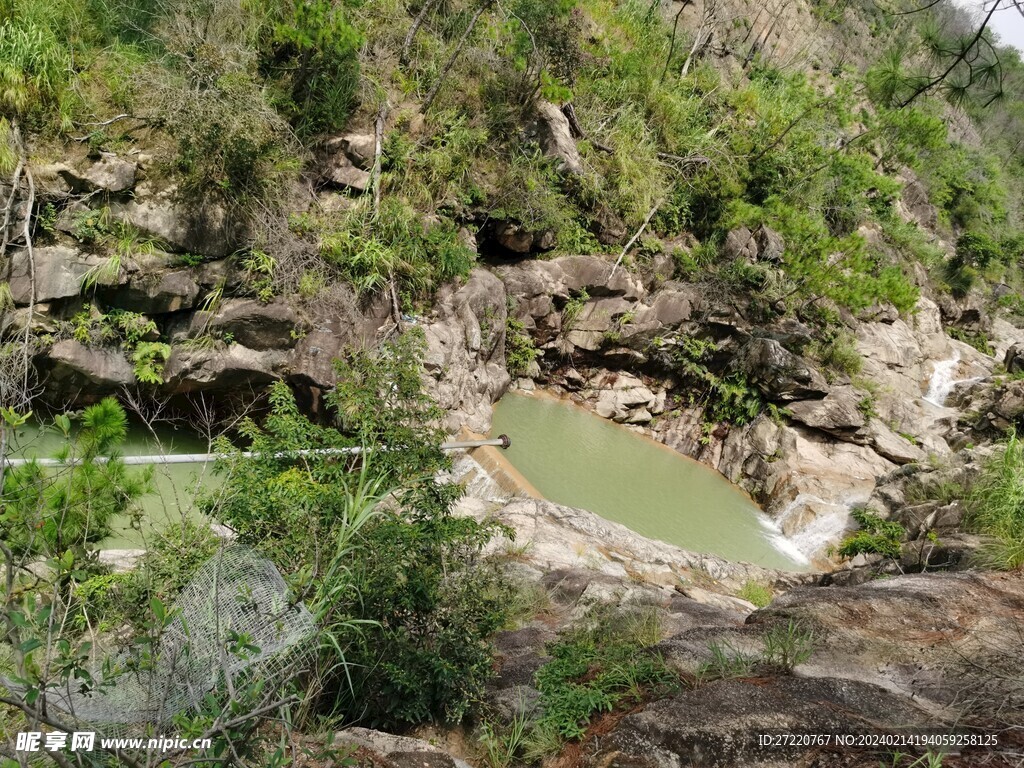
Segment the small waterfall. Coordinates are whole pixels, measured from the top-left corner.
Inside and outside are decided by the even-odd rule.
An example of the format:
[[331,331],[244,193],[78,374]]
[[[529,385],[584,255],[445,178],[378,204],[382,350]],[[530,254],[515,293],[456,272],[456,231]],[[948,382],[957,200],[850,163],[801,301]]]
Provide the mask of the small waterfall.
[[952,376],[960,360],[960,351],[955,351],[952,358],[936,363],[934,371],[930,379],[928,391],[923,399],[932,404],[940,407],[944,407],[945,402],[957,382]]
[[[808,560],[823,554],[828,545],[837,543],[843,534],[850,526],[850,508],[855,504],[866,500],[864,495],[844,501],[827,501],[813,494],[801,493],[777,515],[777,523],[773,523],[773,527],[778,533],[773,539],[777,547],[787,552],[799,553],[803,559]],[[823,509],[806,526],[787,537],[782,534],[782,526],[789,517],[800,512],[803,505],[812,504]]]
[[960,361],[959,351],[955,351],[953,358],[937,363],[929,383],[929,389],[923,399],[928,402],[944,408],[946,400],[957,385],[983,380],[984,376],[977,376],[960,379],[953,379],[953,373]]

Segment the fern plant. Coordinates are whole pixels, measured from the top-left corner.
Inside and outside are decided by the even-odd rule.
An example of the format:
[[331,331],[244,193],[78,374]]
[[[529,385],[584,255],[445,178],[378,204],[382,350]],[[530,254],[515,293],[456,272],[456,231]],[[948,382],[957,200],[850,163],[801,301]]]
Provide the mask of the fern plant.
[[135,348],[133,355],[134,371],[136,378],[140,383],[154,385],[163,383],[164,366],[170,355],[171,349],[168,344],[160,342],[140,342]]

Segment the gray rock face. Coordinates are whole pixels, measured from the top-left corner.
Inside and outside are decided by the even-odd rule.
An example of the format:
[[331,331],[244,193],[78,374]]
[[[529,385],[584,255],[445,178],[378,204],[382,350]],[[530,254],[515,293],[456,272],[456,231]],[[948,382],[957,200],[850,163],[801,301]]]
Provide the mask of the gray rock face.
[[6,275],[14,301],[18,305],[26,305],[30,302],[32,287],[32,272],[34,266],[35,302],[45,302],[77,296],[81,293],[83,279],[89,270],[103,261],[95,256],[88,256],[68,246],[56,245],[33,249],[33,265],[29,260],[27,250],[23,249],[12,252]]
[[545,155],[556,158],[560,161],[559,168],[560,172],[578,174],[583,172],[582,160],[573,137],[568,119],[556,105],[544,100],[537,102],[535,109],[538,117],[533,126]]
[[799,588],[777,597],[769,607],[754,614],[747,623],[763,625],[774,621],[796,619],[814,627],[818,640],[810,660],[799,668],[802,675],[822,677],[829,676],[873,683],[916,700],[920,705],[941,716],[956,699],[971,678],[970,665],[991,654],[1019,655],[1020,602],[1024,596],[1024,578],[1020,573],[964,572],[944,574],[917,574],[872,581],[853,587],[825,587]]
[[371,134],[362,134],[350,133],[328,139],[321,148],[318,158],[318,173],[322,180],[337,187],[363,193],[369,186],[375,151],[375,136]]
[[370,171],[373,165],[376,141],[373,133],[348,133],[328,139],[325,143],[325,148],[332,156],[336,156],[341,152],[350,164],[364,171]]
[[126,203],[116,203],[110,206],[114,215],[129,222],[144,233],[159,239],[173,250],[180,252],[188,252],[213,257],[224,257],[234,252],[240,245],[243,234],[241,222],[231,217],[226,210],[208,201],[198,204],[178,199],[174,189],[168,189],[161,193],[143,196]]
[[334,735],[333,744],[338,745],[351,745],[366,749],[368,764],[385,768],[470,768],[465,762],[449,755],[440,749],[422,740],[364,728],[349,728]]
[[103,153],[100,159],[79,171],[67,166],[61,166],[58,172],[74,191],[79,193],[100,191],[110,193],[125,192],[135,186],[137,165],[134,161],[127,160],[111,153]]
[[1024,371],[1024,344],[1020,343],[1013,343],[1007,350],[1004,357],[1004,365],[1008,373],[1015,374]]
[[504,354],[507,311],[504,286],[496,276],[488,271],[477,269],[472,272],[466,284],[455,292],[450,285],[439,292],[435,306],[436,317],[429,319],[424,325],[428,347],[424,358],[425,378],[428,389],[446,412],[446,427],[453,433],[464,428],[477,433],[486,433],[490,427],[491,405],[508,389],[510,378],[505,366]]
[[753,232],[746,227],[740,227],[730,231],[727,235],[723,245],[723,253],[727,258],[745,260],[750,262],[761,261],[772,263],[780,262],[785,250],[785,242],[781,235],[773,230],[762,225]]
[[145,314],[164,314],[194,307],[201,288],[186,269],[177,271],[138,274],[131,276],[126,284],[111,292],[106,292],[110,303],[116,307]]
[[503,221],[494,223],[492,231],[494,238],[502,247],[516,254],[526,254],[551,250],[556,245],[556,233],[550,230],[533,230],[520,223],[512,221]]
[[1009,382],[996,390],[991,406],[983,416],[989,428],[1003,433],[1012,426],[1020,423],[1024,415],[1024,381],[1017,380]]
[[741,259],[749,261],[755,260],[757,255],[757,245],[753,238],[752,232],[746,227],[740,227],[729,231],[723,245],[723,252],[726,257],[732,259]]
[[718,681],[650,704],[641,711],[627,716],[602,743],[602,751],[587,764],[592,768],[611,766],[635,768],[663,768],[670,765],[698,765],[704,768],[733,768],[737,766],[781,767],[802,764],[807,756],[823,751],[818,746],[760,746],[758,736],[767,733],[845,733],[864,734],[885,732],[898,723],[903,727],[926,727],[934,723],[927,714],[903,699],[875,685],[845,680],[774,677],[754,683],[735,680]]
[[749,381],[757,386],[769,399],[783,401],[801,400],[824,397],[829,391],[829,386],[823,376],[804,359],[786,350],[777,340],[757,338],[749,341],[732,360],[731,366],[746,375]]
[[901,203],[909,218],[928,230],[935,230],[938,224],[938,209],[930,203],[928,192],[924,185],[917,178],[911,178],[904,186]]
[[280,378],[283,367],[287,359],[287,353],[280,350],[256,351],[238,344],[232,344],[223,349],[208,349],[190,350],[175,346],[165,366],[164,375],[167,390],[178,392],[215,391],[242,393],[247,389],[255,391]]
[[212,316],[204,312],[199,312],[193,317],[189,331],[193,335],[204,329],[217,334],[230,334],[235,342],[250,349],[258,351],[289,348],[295,345],[296,339],[293,333],[300,326],[300,320],[292,308],[282,300],[266,303],[251,299],[230,299],[223,302],[216,314]]
[[89,400],[89,395],[104,395],[135,382],[134,368],[120,349],[88,347],[74,340],[64,340],[56,344],[50,349],[48,357],[49,372],[46,384],[48,390],[79,394]]
[[660,398],[637,377],[627,373],[603,373],[595,376],[586,384],[592,393],[596,392],[596,411],[600,416],[622,423],[636,424],[650,422],[654,412],[664,409],[664,392]]
[[[593,513],[537,499],[517,499],[495,511],[492,504],[479,499],[465,498],[456,507],[455,514],[483,519],[488,516],[507,524],[517,532],[516,546],[528,545],[529,563],[545,572],[586,567],[591,579],[601,576],[627,581],[636,579],[653,584],[673,585],[698,580],[697,571],[715,580],[719,588],[737,590],[747,579],[770,584],[812,583],[817,577],[811,574],[778,571],[749,564],[729,561],[714,555],[691,552],[667,543],[646,538],[617,523],[608,521]],[[512,542],[506,540],[495,540],[491,546],[497,552]]]
[[835,434],[850,433],[859,430],[866,425],[867,420],[859,407],[861,396],[851,387],[836,387],[822,400],[808,400],[791,403],[788,407],[793,419],[814,428]]
[[876,418],[871,418],[867,426],[867,433],[868,441],[876,452],[881,456],[897,464],[906,464],[914,462],[923,461],[926,457],[925,453],[913,443],[895,432]]

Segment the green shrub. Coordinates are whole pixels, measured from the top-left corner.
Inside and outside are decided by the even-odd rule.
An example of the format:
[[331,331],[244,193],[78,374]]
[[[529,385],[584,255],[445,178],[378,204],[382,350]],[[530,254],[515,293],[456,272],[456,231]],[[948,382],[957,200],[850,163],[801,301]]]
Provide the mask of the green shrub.
[[971,331],[953,326],[946,328],[948,336],[968,344],[976,349],[986,355],[994,355],[994,350],[988,337],[983,331]]
[[393,277],[414,294],[430,291],[448,281],[468,275],[475,262],[475,254],[461,240],[458,227],[452,220],[444,217],[428,222],[410,206],[397,197],[384,200],[379,216],[373,217],[366,208],[357,206],[337,225],[329,227],[321,239],[320,252],[324,259],[361,293],[370,293],[383,289]]
[[[72,418],[67,415],[56,416],[52,428],[64,437],[64,443],[56,458],[72,461],[68,466],[52,470],[33,463],[7,470],[3,476],[4,513],[0,518],[0,535],[14,553],[53,557],[71,551],[82,554],[87,543],[99,541],[110,533],[109,523],[115,516],[131,512],[136,499],[150,491],[151,468],[141,471],[129,470],[117,456],[119,447],[127,435],[127,418],[123,408],[112,398],[107,398],[81,412],[79,429],[72,431]],[[114,456],[110,461],[94,464],[93,459],[100,456]]]
[[999,243],[987,233],[973,231],[964,232],[957,240],[955,254],[950,263],[958,267],[967,266],[985,269],[990,263],[1002,260],[1002,253]]
[[345,17],[346,3],[334,3],[329,0],[291,0],[283,3],[262,3],[264,12],[272,20],[262,46],[262,68],[273,78],[287,84],[288,100],[278,106],[293,122],[301,135],[309,136],[342,128],[356,103],[356,94],[359,78],[358,51],[363,41],[359,33]]
[[712,425],[724,422],[737,425],[742,425],[751,422],[767,407],[759,391],[740,373],[717,374],[709,370],[718,347],[714,341],[681,336],[673,339],[655,339],[653,346],[654,352],[665,360],[692,388],[690,395],[690,404],[702,407],[705,426],[705,440]]
[[762,659],[765,664],[788,674],[797,666],[807,661],[812,655],[815,644],[814,632],[804,627],[797,620],[791,619],[784,624],[778,622],[765,632],[762,639],[763,644]]
[[987,537],[988,541],[981,554],[981,558],[986,566],[1004,569],[1015,569],[1024,566],[1024,445],[1016,434],[1012,434],[1001,448],[986,462],[981,476],[975,484],[967,500],[969,508],[968,523],[973,529]]
[[[204,509],[238,531],[240,541],[265,552],[304,594],[324,629],[308,707],[321,713],[391,727],[433,720],[458,721],[479,697],[492,669],[488,636],[506,623],[509,588],[501,574],[478,563],[483,546],[504,527],[449,514],[462,488],[433,480],[433,473],[448,463],[439,446],[444,434],[436,426],[440,412],[421,389],[420,359],[425,341],[421,330],[415,329],[375,350],[352,350],[338,366],[339,383],[326,402],[335,426],[318,426],[302,415],[290,390],[282,383],[271,388],[270,411],[262,425],[246,421],[240,431],[258,457],[245,458],[225,442],[219,447],[229,455],[217,468],[225,477],[224,486],[204,502]],[[297,462],[294,451],[358,446],[368,450],[359,467],[334,455],[306,454]]]
[[598,608],[580,628],[567,632],[547,649],[552,659],[536,673],[535,684],[540,693],[541,714],[533,727],[543,741],[575,739],[583,736],[592,717],[597,713],[611,711],[623,703],[637,703],[668,693],[679,683],[660,657],[644,649],[660,638],[660,633],[652,630],[650,613],[618,612]]
[[511,376],[515,377],[524,375],[530,366],[541,354],[536,348],[532,336],[526,331],[523,323],[515,318],[510,308],[507,317],[505,343],[506,366]]
[[767,606],[771,602],[773,595],[772,590],[768,586],[752,580],[747,580],[743,585],[737,594],[741,598],[760,608]]
[[863,508],[859,507],[852,510],[851,515],[861,528],[843,540],[838,551],[841,556],[851,558],[859,554],[879,554],[898,559],[901,552],[901,542],[906,533],[905,529],[899,523],[885,520],[867,511]]
[[431,721],[458,722],[483,693],[483,687],[492,674],[492,655],[487,639],[505,624],[509,587],[499,572],[473,563],[500,526],[448,515],[452,497],[438,494],[429,506],[421,501],[401,514],[384,514],[364,529],[350,560],[354,584],[360,596],[356,617],[374,622],[362,627],[345,656],[352,690],[342,690],[340,705],[349,712],[359,712],[366,720],[389,727]]

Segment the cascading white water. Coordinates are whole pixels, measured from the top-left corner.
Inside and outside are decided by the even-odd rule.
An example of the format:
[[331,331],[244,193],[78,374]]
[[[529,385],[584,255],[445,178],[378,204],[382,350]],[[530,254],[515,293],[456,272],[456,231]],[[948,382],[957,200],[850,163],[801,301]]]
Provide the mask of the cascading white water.
[[[798,552],[805,558],[813,558],[822,554],[828,545],[837,543],[845,532],[850,528],[850,510],[852,506],[865,500],[867,496],[860,496],[840,501],[827,501],[813,494],[801,493],[776,516],[780,540],[776,544],[785,550]],[[800,513],[803,507],[809,504],[828,510],[819,513],[804,527],[787,537],[782,536],[782,529],[788,517]]]
[[946,400],[957,382],[953,377],[953,373],[960,361],[960,351],[955,351],[952,358],[936,363],[935,368],[929,382],[929,388],[923,399],[928,402],[940,407],[944,406]]

